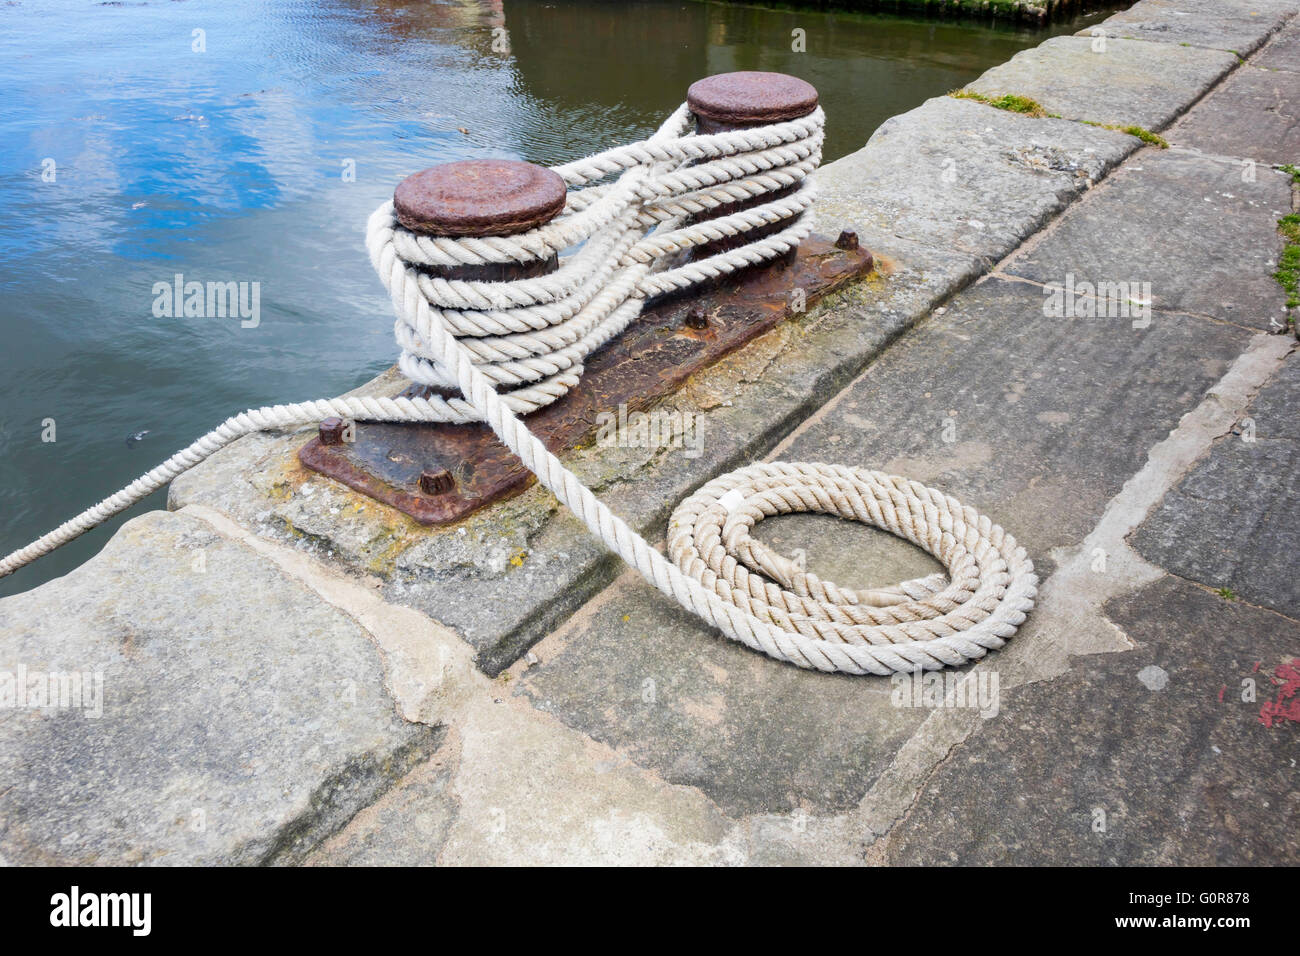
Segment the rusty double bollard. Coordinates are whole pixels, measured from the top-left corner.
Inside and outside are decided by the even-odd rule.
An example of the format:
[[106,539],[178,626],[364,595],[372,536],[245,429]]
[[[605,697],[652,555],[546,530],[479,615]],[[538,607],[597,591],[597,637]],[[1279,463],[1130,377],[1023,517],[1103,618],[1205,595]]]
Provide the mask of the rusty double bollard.
[[[506,160],[469,160],[438,165],[403,179],[393,195],[398,221],[411,232],[440,237],[475,237],[506,236],[528,231],[553,219],[565,207],[566,185],[560,176],[547,168],[525,162]],[[760,127],[808,116],[818,107],[818,93],[811,84],[790,75],[766,72],[734,72],[707,77],[689,86],[686,103],[696,118],[697,133],[708,134]],[[556,255],[544,260],[474,266],[426,267],[430,274],[445,278],[506,281],[546,274],[559,267]],[[720,207],[692,221],[720,217],[794,193],[797,185]],[[739,246],[785,227],[788,221],[758,228],[710,251]]]
[[[498,237],[523,233],[549,222],[564,209],[568,186],[558,174],[542,166],[521,161],[492,159],[459,161],[438,165],[407,177],[397,187],[392,201],[399,224],[412,232],[433,237]],[[811,114],[818,105],[817,89],[803,80],[783,74],[763,72],[735,72],[708,77],[690,85],[687,96],[688,107],[696,118],[697,132],[704,135],[781,123]],[[544,258],[506,263],[421,267],[430,275],[447,279],[479,281],[510,281],[546,275],[558,269],[558,255],[553,253]],[[697,258],[732,249],[787,227],[790,219],[696,247]],[[794,193],[798,185],[718,207],[689,220],[695,222],[723,216]],[[422,473],[419,483],[423,495],[443,494],[454,489],[454,479],[444,468]],[[321,443],[334,446],[342,442],[343,422],[333,418],[320,424]],[[691,313],[692,324],[708,321]],[[450,390],[429,390],[450,395]]]

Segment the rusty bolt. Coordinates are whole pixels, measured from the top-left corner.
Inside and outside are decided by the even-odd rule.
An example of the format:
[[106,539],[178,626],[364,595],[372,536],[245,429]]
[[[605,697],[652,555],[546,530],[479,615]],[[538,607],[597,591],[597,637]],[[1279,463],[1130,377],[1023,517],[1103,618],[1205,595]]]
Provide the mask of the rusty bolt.
[[319,440],[322,445],[342,445],[345,423],[341,418],[331,417],[322,421],[319,426]]
[[422,493],[432,496],[441,495],[451,491],[454,486],[454,479],[451,473],[444,468],[427,469],[422,472],[419,479],[419,486]]
[[843,250],[855,250],[859,248],[859,244],[858,237],[855,231],[846,229],[840,233],[834,244],[836,248]]
[[685,318],[685,324],[692,329],[701,330],[707,328],[709,323],[706,315],[700,307],[696,306],[691,308],[688,312]]

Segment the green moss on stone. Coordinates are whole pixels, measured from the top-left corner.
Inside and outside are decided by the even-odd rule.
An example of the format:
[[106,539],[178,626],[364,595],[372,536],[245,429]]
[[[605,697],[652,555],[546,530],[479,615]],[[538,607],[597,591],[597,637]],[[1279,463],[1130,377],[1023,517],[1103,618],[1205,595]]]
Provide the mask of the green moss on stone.
[[1286,241],[1286,245],[1282,251],[1274,277],[1287,293],[1287,308],[1300,308],[1300,215],[1290,214],[1278,220],[1278,231]]
[[1100,128],[1132,135],[1147,144],[1155,146],[1161,149],[1166,149],[1170,146],[1165,139],[1157,134],[1143,127],[1135,125],[1122,126],[1117,124],[1107,124],[1094,121],[1082,120],[1085,124]]
[[[1031,98],[1014,94],[1005,94],[995,97],[967,89],[960,89],[950,92],[949,96],[960,99],[970,99],[995,108],[1035,118],[1063,118],[1058,114],[1050,113],[1039,103]],[[1129,134],[1148,144],[1166,150],[1169,144],[1163,137],[1143,127],[1135,125],[1122,126],[1114,124],[1106,124],[1094,121],[1082,120],[1086,125]]]
[[1043,106],[1033,99],[1015,94],[1006,94],[996,97],[992,97],[967,89],[952,91],[949,96],[960,99],[970,99],[995,108],[1037,118],[1049,116]]
[[1169,145],[1167,141],[1162,137],[1142,127],[1134,125],[1122,127],[1121,131],[1128,134],[1136,137],[1145,143],[1156,146],[1161,149],[1167,149]]

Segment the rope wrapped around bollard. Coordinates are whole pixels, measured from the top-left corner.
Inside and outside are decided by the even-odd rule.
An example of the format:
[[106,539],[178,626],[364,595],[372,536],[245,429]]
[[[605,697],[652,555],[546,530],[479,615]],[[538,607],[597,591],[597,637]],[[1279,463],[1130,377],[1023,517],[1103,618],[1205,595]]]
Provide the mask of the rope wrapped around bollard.
[[[776,122],[694,134],[691,104],[682,104],[649,139],[553,168],[567,190],[558,216],[510,235],[426,235],[419,202],[405,202],[402,188],[369,219],[366,238],[370,259],[394,302],[400,370],[412,381],[430,387],[428,398],[338,398],[249,410],[231,419],[117,493],[0,562],[0,576],[7,575],[125,509],[233,440],[258,430],[309,425],[328,417],[377,422],[484,422],[591,531],[649,582],[731,638],[780,660],[824,671],[880,675],[964,664],[1002,646],[1032,609],[1037,581],[1032,564],[1010,535],[971,508],[917,482],[849,466],[811,463],[759,463],[716,478],[678,506],[669,521],[668,560],[608,508],[531,433],[520,417],[559,399],[579,382],[585,358],[636,320],[648,298],[685,289],[791,252],[812,230],[813,172],[820,161],[824,118],[813,93],[811,112]],[[814,511],[874,525],[917,544],[943,563],[947,572],[860,594],[824,581],[750,537],[751,529],[766,516]],[[484,268],[533,264],[540,273],[501,282],[464,277]],[[581,246],[560,262],[560,252]]]

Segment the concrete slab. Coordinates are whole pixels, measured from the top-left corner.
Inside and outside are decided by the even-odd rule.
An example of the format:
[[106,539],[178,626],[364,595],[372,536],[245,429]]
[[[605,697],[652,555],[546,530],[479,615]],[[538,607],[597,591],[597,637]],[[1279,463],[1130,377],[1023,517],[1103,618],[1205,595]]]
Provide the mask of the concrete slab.
[[810,673],[771,661],[707,630],[692,616],[630,577],[603,595],[598,607],[537,649],[543,663],[522,673],[519,691],[534,705],[675,784],[698,787],[728,815],[834,811],[854,806],[925,717],[922,710],[899,710],[891,705],[889,682]]
[[909,864],[1234,865],[1300,863],[1300,846],[1293,823],[1300,809],[1294,762],[1300,755],[1300,735],[1294,722],[1260,723],[1260,707],[1278,690],[1270,678],[1276,667],[1300,656],[1300,624],[1265,611],[1226,602],[1196,586],[1167,577],[1106,608],[1107,616],[1139,646],[1132,652],[1082,656],[1068,676],[1021,687],[1003,695],[1000,712],[938,766],[912,808],[881,847],[880,862]]
[[1300,360],[1293,354],[1276,379],[1261,392],[1235,434],[1225,435],[1204,459],[1167,497],[1133,537],[1134,546],[1147,559],[1178,574],[1214,588],[1228,588],[1243,599],[1300,619],[1300,577],[1297,573],[1297,557],[1300,553],[1300,514],[1294,504],[1300,496],[1300,417],[1295,413],[1300,401]]
[[1230,51],[1245,57],[1256,49],[1280,26],[1300,9],[1295,0],[1144,0],[1092,27],[1080,32],[1082,36],[1100,32],[1108,36],[1127,37],[1172,44],[1184,44]]
[[1300,18],[1293,18],[1290,22],[1275,34],[1266,46],[1250,60],[1251,65],[1262,69],[1300,72]]
[[[942,487],[1009,528],[1048,572],[1053,549],[1076,545],[1094,528],[1107,503],[1145,462],[1148,448],[1165,436],[1221,376],[1249,334],[1226,324],[1162,315],[1143,331],[1122,322],[1044,319],[1041,289],[995,278],[962,293],[945,314],[926,323],[892,348],[777,456],[783,459],[855,462],[907,475]],[[926,713],[893,706],[888,682],[806,673],[764,658],[721,638],[630,575],[535,650],[542,663],[520,673],[520,691],[535,705],[674,782],[697,786],[729,813],[828,811],[856,805]],[[809,568],[851,586],[889,583],[934,569],[927,558],[899,542],[869,559],[865,553],[884,535],[831,519],[785,518],[763,523],[764,539],[805,550]]]
[[1246,64],[1238,69],[1169,131],[1167,138],[1172,143],[1226,156],[1240,156],[1268,164],[1300,164],[1300,74],[1263,70]]
[[435,755],[352,819],[346,828],[333,835],[303,861],[308,866],[435,866],[457,816],[458,805],[451,788],[453,773],[446,761]]
[[27,593],[0,600],[0,670],[15,675],[24,667],[30,679],[53,672],[88,672],[102,676],[102,717],[85,716],[85,708],[44,709],[11,705],[0,709],[0,855],[13,864],[246,864],[295,862],[434,750],[440,734],[436,728],[406,723],[396,715],[377,650],[357,623],[244,547],[219,536],[205,523],[187,515],[153,512],[127,523],[100,554],[72,573]]
[[873,235],[891,235],[938,248],[959,250],[994,262],[1006,255],[1139,146],[1138,141],[1127,135],[1057,120],[1027,118],[968,100],[939,97],[883,123],[863,149],[819,173],[818,214],[820,221],[857,220]]
[[1063,287],[1072,275],[1073,282],[1149,284],[1153,309],[1195,313],[1259,329],[1268,329],[1272,320],[1284,321],[1285,294],[1272,276],[1281,247],[1275,221],[1290,210],[1290,178],[1277,171],[1177,149],[1147,149],[1062,218],[1053,229],[1004,266],[1007,273]]
[[1012,59],[987,71],[968,88],[990,96],[1013,94],[1036,99],[1047,111],[1070,119],[1123,126],[1136,125],[1156,132],[1166,127],[1238,63],[1234,54],[1176,45],[1107,38],[1056,37],[1017,54]]

